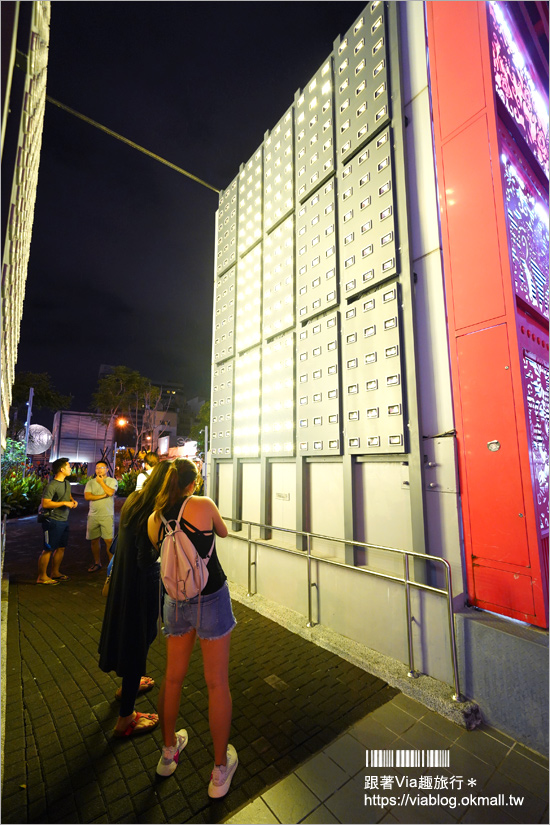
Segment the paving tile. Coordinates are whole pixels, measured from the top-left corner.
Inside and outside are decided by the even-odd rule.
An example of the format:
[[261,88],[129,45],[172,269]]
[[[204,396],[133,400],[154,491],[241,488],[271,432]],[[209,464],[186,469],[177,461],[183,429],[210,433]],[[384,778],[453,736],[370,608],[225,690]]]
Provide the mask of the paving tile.
[[365,765],[365,748],[352,736],[349,733],[338,739],[331,745],[325,749],[324,753],[344,771],[350,776],[354,776],[361,767]]
[[332,825],[339,822],[329,810],[323,805],[321,805],[316,809],[307,817],[300,822],[307,823],[310,825]]
[[[391,747],[393,742],[397,739],[397,734],[378,722],[373,718],[373,714],[370,715],[357,722],[350,728],[349,733],[363,745],[365,749],[386,749]],[[362,763],[365,764],[365,759]]]
[[499,772],[509,777],[535,795],[540,797],[547,801],[549,789],[549,774],[548,769],[541,766],[513,750],[504,760],[499,767]]
[[451,746],[449,755],[450,761],[450,772],[456,776],[462,776],[466,783],[468,779],[472,778],[476,780],[476,787],[478,791],[485,786],[495,770],[494,766],[478,758],[470,751],[466,750],[456,743]]
[[324,751],[306,762],[295,771],[296,775],[301,779],[318,798],[322,801],[328,797],[346,782],[349,778],[349,774],[341,768]]
[[527,758],[548,769],[549,765],[549,761],[548,757],[541,754],[526,747],[521,744],[516,742],[514,745],[514,750]]
[[261,798],[258,798],[225,821],[229,825],[252,825],[253,822],[257,825],[277,825],[280,821]]
[[392,701],[393,704],[418,719],[419,719],[427,712],[427,708],[422,704],[400,692]]
[[350,780],[341,788],[325,801],[324,805],[339,822],[352,824],[357,823],[377,823],[386,815],[387,811],[382,805],[365,804],[364,777],[360,775]]
[[514,745],[515,741],[512,737],[493,727],[483,723],[475,730],[481,730],[489,736],[506,745],[507,744],[510,748]]
[[131,799],[127,796],[122,798],[114,801],[109,806],[109,812],[113,822],[121,821],[124,816],[135,814]]
[[162,807],[165,812],[168,819],[170,820],[176,816],[181,816],[179,821],[183,821],[190,812],[189,806],[182,794],[177,793],[162,801]]
[[262,798],[279,820],[284,823],[293,823],[298,822],[318,807],[320,801],[297,776],[291,774],[263,794]]
[[[453,816],[453,812],[445,807],[427,804],[416,804],[414,805],[407,804],[400,806],[395,806],[390,809],[395,821],[409,825],[428,825],[428,823],[436,825],[446,825],[446,823],[456,823],[457,819]],[[422,797],[429,803],[429,793]]]
[[464,731],[456,740],[456,744],[468,751],[483,761],[495,766],[499,765],[505,757],[509,750],[509,746],[488,735],[484,730],[478,729],[471,731]]
[[418,749],[436,749],[444,750],[450,748],[451,742],[432,728],[426,725],[421,721],[417,721],[414,725],[402,734],[401,738],[413,748]]
[[456,724],[437,713],[436,713],[428,709],[422,718],[422,723],[433,729],[435,731],[451,741],[455,741],[466,732],[464,728]]
[[397,734],[401,734],[414,725],[415,721],[413,717],[391,702],[389,702],[374,710],[369,716],[380,724],[386,727]]
[[514,819],[504,810],[500,807],[487,807],[489,808],[471,807],[464,815],[460,821],[469,825],[508,825],[508,823],[513,823],[517,825],[518,820]]
[[509,800],[510,796],[522,799],[521,804],[507,807],[506,812],[520,823],[537,823],[547,807],[548,801],[532,794],[531,792],[497,770],[486,784],[481,795],[492,797],[501,794],[505,794],[505,799]]

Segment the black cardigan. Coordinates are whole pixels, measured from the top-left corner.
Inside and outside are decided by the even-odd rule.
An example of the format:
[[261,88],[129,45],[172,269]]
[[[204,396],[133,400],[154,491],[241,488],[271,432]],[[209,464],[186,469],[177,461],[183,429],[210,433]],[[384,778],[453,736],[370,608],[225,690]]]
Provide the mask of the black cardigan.
[[[158,551],[151,545],[147,533],[147,521],[141,530],[126,526],[120,526],[99,645],[99,668],[106,672],[115,671],[119,676],[145,674],[148,649],[151,642],[150,629],[153,619],[152,612],[158,613],[158,583],[151,577],[149,568],[158,558]],[[156,596],[151,592],[151,588],[155,588]]]

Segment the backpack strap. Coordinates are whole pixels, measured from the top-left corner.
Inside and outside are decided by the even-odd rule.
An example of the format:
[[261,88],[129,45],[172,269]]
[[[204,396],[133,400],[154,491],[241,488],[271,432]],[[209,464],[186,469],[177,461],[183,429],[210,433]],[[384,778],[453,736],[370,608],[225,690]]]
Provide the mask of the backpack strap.
[[175,519],[166,520],[160,512],[160,517],[166,528],[169,528],[169,522],[173,522],[177,524],[181,519],[186,505],[188,500],[188,498],[184,500],[184,501],[178,515]]
[[211,547],[207,555],[203,560],[206,565],[209,561],[213,552],[215,545],[215,533],[213,530],[213,538]]
[[[208,564],[209,561],[215,546],[215,532],[213,531],[213,539],[211,547],[207,555],[202,559],[205,564]],[[184,500],[183,504],[177,519],[178,523],[181,519],[186,506],[190,498],[190,496]]]

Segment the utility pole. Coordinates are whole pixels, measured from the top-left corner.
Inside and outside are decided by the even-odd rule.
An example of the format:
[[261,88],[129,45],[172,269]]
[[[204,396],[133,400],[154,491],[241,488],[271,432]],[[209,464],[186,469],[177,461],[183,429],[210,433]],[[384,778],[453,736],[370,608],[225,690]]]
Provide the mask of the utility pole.
[[28,444],[29,432],[30,423],[32,415],[32,407],[34,391],[34,387],[29,389],[29,398],[27,404],[28,409],[27,412],[27,418],[25,428],[25,452],[23,472],[23,478],[26,474],[26,465]]

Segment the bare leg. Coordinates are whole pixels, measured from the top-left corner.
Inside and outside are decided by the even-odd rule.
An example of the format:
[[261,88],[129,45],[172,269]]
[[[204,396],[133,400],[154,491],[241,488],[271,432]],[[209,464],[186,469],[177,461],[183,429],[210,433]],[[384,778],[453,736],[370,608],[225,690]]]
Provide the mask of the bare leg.
[[61,574],[59,568],[64,556],[65,548],[63,547],[59,547],[54,551],[52,559],[52,569],[51,573],[53,578],[57,577]]
[[100,564],[100,539],[99,538],[91,540],[91,548],[93,556],[94,562],[96,564]]
[[193,630],[182,636],[168,636],[166,640],[167,644],[167,656],[166,673],[159,692],[158,710],[163,738],[165,747],[173,747],[176,743],[175,733],[176,727],[176,722],[179,712],[182,686],[186,675],[191,654],[195,643],[196,631]]
[[232,718],[232,700],[229,687],[228,670],[231,633],[217,640],[200,640],[203,655],[204,673],[209,695],[209,724],[214,747],[214,760],[216,765],[225,765],[227,760],[227,750]]
[[113,540],[114,539],[104,539],[106,551],[107,553],[108,561],[110,561],[113,555],[110,550]]
[[39,582],[54,581],[51,577],[47,575],[47,570],[49,563],[51,555],[51,551],[43,551],[40,556],[38,562],[38,576],[37,581]]

